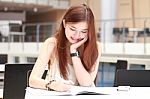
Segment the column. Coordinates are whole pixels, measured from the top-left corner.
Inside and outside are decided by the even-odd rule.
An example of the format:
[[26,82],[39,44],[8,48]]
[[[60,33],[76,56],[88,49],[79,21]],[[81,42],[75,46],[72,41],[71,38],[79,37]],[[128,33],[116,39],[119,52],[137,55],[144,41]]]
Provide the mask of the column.
[[102,43],[113,42],[114,40],[113,32],[112,28],[114,27],[114,24],[115,22],[111,20],[116,18],[116,2],[118,1],[114,0],[101,0],[101,20],[105,20],[103,21],[101,21],[101,41]]

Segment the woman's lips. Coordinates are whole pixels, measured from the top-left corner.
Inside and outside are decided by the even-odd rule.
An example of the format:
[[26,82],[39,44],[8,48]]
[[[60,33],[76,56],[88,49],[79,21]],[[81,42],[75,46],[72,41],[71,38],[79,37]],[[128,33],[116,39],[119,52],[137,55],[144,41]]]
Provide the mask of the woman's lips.
[[72,36],[71,39],[76,42],[83,40],[81,38],[77,39],[74,39]]

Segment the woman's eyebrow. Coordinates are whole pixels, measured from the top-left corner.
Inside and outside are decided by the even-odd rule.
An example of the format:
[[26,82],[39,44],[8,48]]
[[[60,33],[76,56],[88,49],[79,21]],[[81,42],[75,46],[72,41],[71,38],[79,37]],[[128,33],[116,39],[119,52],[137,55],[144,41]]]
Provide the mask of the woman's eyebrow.
[[76,29],[76,27],[72,26],[71,27]]
[[[76,27],[72,26],[71,25],[72,28],[77,29]],[[82,31],[89,30],[87,29],[82,29]]]

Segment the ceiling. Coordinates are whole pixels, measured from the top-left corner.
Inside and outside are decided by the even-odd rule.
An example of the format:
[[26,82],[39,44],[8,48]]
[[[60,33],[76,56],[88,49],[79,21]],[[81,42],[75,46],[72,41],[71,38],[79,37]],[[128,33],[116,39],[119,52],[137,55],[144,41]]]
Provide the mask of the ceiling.
[[24,12],[25,11],[27,13],[32,14],[34,12],[38,13],[50,11],[55,9],[51,6],[41,5],[28,4],[20,3],[16,3],[2,2],[0,0],[0,12]]

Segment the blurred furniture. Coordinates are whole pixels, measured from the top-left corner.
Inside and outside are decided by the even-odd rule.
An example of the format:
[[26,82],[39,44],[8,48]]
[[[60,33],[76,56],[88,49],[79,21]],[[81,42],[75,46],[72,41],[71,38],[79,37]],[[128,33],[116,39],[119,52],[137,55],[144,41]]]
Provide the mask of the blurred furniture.
[[3,99],[24,99],[25,91],[27,83],[27,71],[32,70],[32,69],[34,65],[35,64],[6,64],[5,66],[4,81],[4,86]]
[[7,63],[8,57],[8,55],[6,54],[0,54],[0,64],[3,64]]
[[130,70],[122,69],[118,69],[116,73],[115,87],[116,86],[124,86],[139,87],[150,87],[150,75],[149,77],[150,73],[150,70]]
[[116,42],[120,42],[122,33],[121,29],[117,27],[114,27],[113,29],[113,33],[115,36],[115,40]]
[[128,38],[126,38],[129,34],[129,28],[127,27],[114,27],[113,29],[113,33],[115,36],[115,41],[118,42],[123,42]]
[[127,66],[128,64],[127,60],[117,60],[116,67],[116,71],[119,69],[127,69]]
[[[30,63],[32,64],[6,64],[5,67],[4,82],[4,88],[3,95],[3,99],[24,99],[25,95],[25,90],[28,85],[28,82],[29,76],[31,72],[34,65],[35,64]],[[44,79],[46,77],[47,71],[46,69],[42,77]]]
[[115,85],[116,79],[116,74],[119,69],[127,69],[128,62],[125,60],[117,60],[115,72],[114,82],[114,86],[117,86]]

